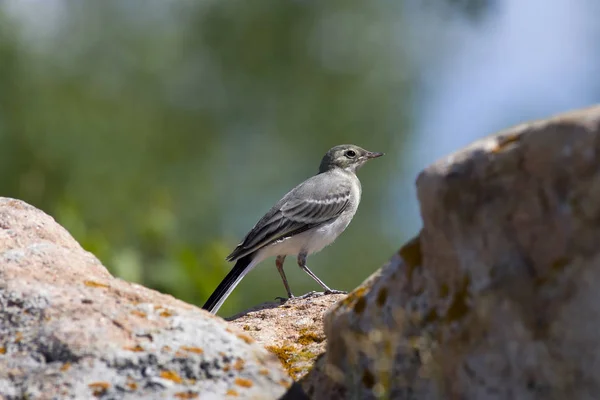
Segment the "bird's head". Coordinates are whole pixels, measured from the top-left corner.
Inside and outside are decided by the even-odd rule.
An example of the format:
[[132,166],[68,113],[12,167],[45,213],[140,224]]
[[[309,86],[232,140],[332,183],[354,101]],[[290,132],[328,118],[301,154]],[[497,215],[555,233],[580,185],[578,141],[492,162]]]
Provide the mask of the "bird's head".
[[370,152],[358,146],[350,144],[343,145],[339,145],[332,148],[326,153],[321,162],[319,169],[319,174],[336,168],[340,168],[351,172],[355,172],[370,159],[376,158],[384,155],[384,153]]

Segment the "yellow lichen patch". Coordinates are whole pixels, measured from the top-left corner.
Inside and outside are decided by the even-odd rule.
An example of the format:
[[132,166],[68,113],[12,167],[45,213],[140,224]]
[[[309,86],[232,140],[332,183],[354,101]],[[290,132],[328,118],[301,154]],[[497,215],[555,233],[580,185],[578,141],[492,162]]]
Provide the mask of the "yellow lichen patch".
[[269,370],[265,368],[263,368],[258,371],[260,375],[266,376],[269,375]]
[[308,328],[302,328],[299,332],[299,338],[298,336],[297,342],[302,345],[307,345],[311,343],[320,343],[324,341],[325,339],[324,335],[320,335],[312,331]]
[[226,396],[238,397],[237,396],[239,395],[237,391],[233,389],[229,389],[228,391],[227,389]]
[[132,313],[131,314],[142,318],[146,318],[147,316],[148,315],[144,312],[139,310],[134,310],[130,312]]
[[6,354],[6,348],[4,347],[0,347],[0,355],[2,354]]
[[138,345],[126,347],[123,348],[126,350],[134,352],[143,352],[144,350],[144,348],[138,344]]
[[386,370],[378,371],[378,383],[374,386],[373,391],[375,395],[379,398],[389,398],[389,393],[391,385],[390,372],[391,371]]
[[388,289],[385,287],[381,287],[383,288],[380,288],[377,294],[376,300],[376,304],[380,307],[383,307],[387,299],[388,293]]
[[302,367],[294,367],[289,370],[290,377],[291,377],[295,380],[297,380],[298,379],[300,374],[303,372],[308,370],[308,368]]
[[356,314],[360,314],[365,310],[367,302],[365,297],[360,297],[355,304],[353,309]]
[[110,286],[107,284],[98,282],[90,280],[85,280],[84,283],[84,285],[90,287],[103,288],[107,288]]
[[375,384],[375,378],[368,368],[363,371],[362,382],[366,388],[371,389]]
[[159,315],[162,317],[166,317],[164,318],[170,317],[174,315],[174,313],[168,310],[164,310],[159,313]]
[[174,371],[168,370],[164,370],[160,372],[160,376],[161,378],[170,380],[176,383],[182,383],[183,381],[181,377]]
[[184,346],[182,346],[181,345],[180,350],[192,353],[199,354],[203,354],[204,352],[205,351],[201,348],[197,347]]
[[301,350],[298,354],[298,359],[302,361],[303,360],[310,360],[316,357],[318,355],[308,350]]
[[133,391],[137,390],[138,386],[137,383],[131,380],[127,382],[126,385],[129,389]]
[[241,371],[244,367],[245,361],[242,359],[240,358],[239,357],[233,365],[233,368],[238,371]]
[[92,394],[97,397],[104,395],[106,392],[110,387],[110,383],[106,382],[94,382],[87,385],[92,390]]
[[71,365],[71,363],[67,362],[66,362],[61,366],[60,371],[63,372],[68,371],[70,369]]
[[171,351],[171,347],[167,345],[164,345],[161,349],[161,351],[165,352],[169,352]]
[[236,336],[241,339],[248,344],[254,343],[254,339],[248,335],[240,333],[236,333]]
[[279,346],[266,346],[266,349],[276,355],[279,359],[283,367],[291,378],[296,379],[301,374],[307,371],[310,367],[304,366],[305,361],[312,361],[316,356],[316,354],[307,350],[302,350],[298,351],[295,347],[288,344],[286,344]]
[[283,345],[278,347],[276,346],[266,346],[266,349],[276,355],[284,368],[289,374],[292,367],[292,359],[294,356],[295,348],[289,345]]
[[253,382],[248,379],[242,378],[239,378],[239,377],[235,379],[234,383],[239,386],[247,388],[249,388],[253,386]]
[[367,290],[367,288],[365,287],[359,287],[352,292],[348,294],[348,296],[339,303],[343,304],[344,306],[348,306],[351,304],[356,300],[363,297]]
[[186,392],[178,392],[174,394],[175,397],[181,399],[195,399],[199,398],[199,394],[196,392],[188,391]]
[[513,133],[514,134],[510,134],[497,137],[496,141],[490,150],[493,153],[498,153],[502,151],[507,149],[511,145],[515,144],[521,139],[521,134],[517,134]]
[[412,279],[412,275],[415,269],[416,268],[422,265],[422,252],[421,247],[420,236],[416,236],[407,243],[399,250],[399,254],[403,260],[406,266],[406,276],[409,281]]

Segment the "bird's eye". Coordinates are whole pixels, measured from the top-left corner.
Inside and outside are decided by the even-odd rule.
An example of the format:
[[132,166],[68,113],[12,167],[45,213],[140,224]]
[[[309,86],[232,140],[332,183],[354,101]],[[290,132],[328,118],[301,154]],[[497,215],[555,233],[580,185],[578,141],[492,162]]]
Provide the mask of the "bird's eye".
[[356,156],[356,152],[353,150],[348,150],[347,152],[346,150],[345,156],[349,158],[354,158]]

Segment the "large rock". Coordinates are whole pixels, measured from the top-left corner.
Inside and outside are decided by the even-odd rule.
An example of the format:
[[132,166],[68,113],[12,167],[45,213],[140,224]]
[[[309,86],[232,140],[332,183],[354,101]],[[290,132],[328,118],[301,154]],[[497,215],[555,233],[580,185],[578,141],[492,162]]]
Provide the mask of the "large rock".
[[457,153],[440,160],[420,173],[417,183],[424,229],[382,268],[328,314],[325,325],[327,340],[326,354],[303,381],[304,388],[315,400],[332,398],[449,399],[591,399],[600,397],[600,244],[600,107],[594,107],[544,120],[523,124],[482,140]]
[[326,311],[337,302],[347,297],[341,294],[333,294],[322,296],[318,295],[305,298],[296,298],[288,300],[282,306],[278,303],[266,303],[230,318],[232,324],[243,330],[255,340],[277,356],[290,376],[296,380],[302,378],[312,367],[315,361],[325,350],[325,336],[323,326],[323,317]]
[[283,369],[276,357],[254,342],[248,334],[205,312],[168,296],[112,277],[94,256],[82,249],[71,236],[48,215],[18,200],[0,198],[0,399],[87,399],[95,397],[111,399],[142,399],[163,398],[186,399],[221,399],[230,396],[240,398],[272,399],[280,397],[292,381]]

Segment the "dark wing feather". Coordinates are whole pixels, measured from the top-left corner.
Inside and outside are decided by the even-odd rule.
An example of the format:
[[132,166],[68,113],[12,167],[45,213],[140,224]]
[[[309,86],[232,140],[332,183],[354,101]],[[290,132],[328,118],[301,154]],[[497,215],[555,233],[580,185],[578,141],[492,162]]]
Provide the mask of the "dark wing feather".
[[328,222],[342,213],[349,204],[351,195],[351,182],[337,182],[332,188],[322,183],[323,176],[317,175],[292,190],[265,215],[253,228],[231,254],[226,259],[232,261],[257,250],[264,246],[287,237],[293,236]]

